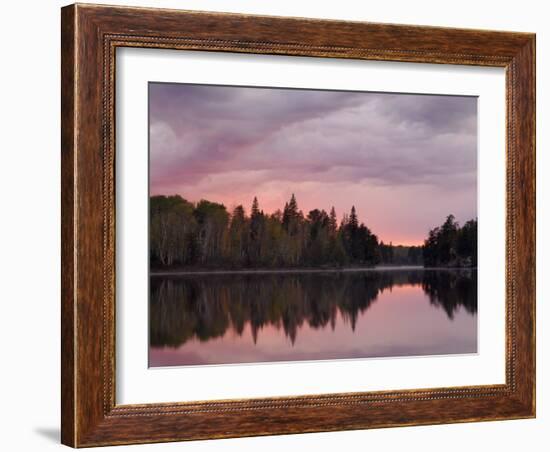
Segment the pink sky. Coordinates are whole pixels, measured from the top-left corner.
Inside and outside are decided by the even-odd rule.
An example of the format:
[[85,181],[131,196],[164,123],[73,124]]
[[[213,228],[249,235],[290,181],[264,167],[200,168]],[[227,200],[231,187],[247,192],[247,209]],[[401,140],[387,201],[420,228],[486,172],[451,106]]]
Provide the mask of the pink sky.
[[150,194],[178,194],[192,202],[204,199],[225,204],[228,210],[241,203],[249,213],[253,197],[258,196],[260,208],[269,213],[282,208],[293,192],[304,214],[315,208],[329,210],[334,205],[339,219],[355,205],[359,217],[381,240],[398,244],[421,244],[430,229],[442,223],[450,212],[462,223],[476,217],[477,99],[473,97],[372,93],[153,83],[149,86],[150,118]]
[[259,330],[254,343],[249,322],[240,336],[230,329],[222,337],[214,338],[206,342],[193,339],[175,349],[168,347],[159,348],[151,347],[149,351],[149,363],[151,367],[177,365],[274,361],[285,361],[348,358],[466,353],[475,353],[477,348],[477,317],[469,314],[461,307],[450,320],[442,308],[431,305],[429,299],[420,286],[405,286],[395,286],[390,290],[383,291],[366,312],[359,313],[354,330],[339,312],[334,329],[310,327],[305,321],[299,328],[293,345],[277,326],[267,325]]

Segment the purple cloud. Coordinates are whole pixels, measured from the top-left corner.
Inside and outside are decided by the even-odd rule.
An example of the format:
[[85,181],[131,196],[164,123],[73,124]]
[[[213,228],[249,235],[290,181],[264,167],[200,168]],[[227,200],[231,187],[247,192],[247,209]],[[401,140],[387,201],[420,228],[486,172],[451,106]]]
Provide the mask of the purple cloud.
[[[275,210],[290,192],[296,192],[304,210],[316,207],[328,209],[333,204],[343,213],[354,203],[359,212],[370,218],[385,217],[386,221],[380,221],[381,235],[396,234],[403,216],[380,211],[376,216],[372,211],[377,205],[373,197],[382,195],[388,204],[407,212],[412,230],[405,231],[406,225],[401,225],[403,239],[417,241],[426,234],[428,228],[440,223],[444,215],[452,212],[462,221],[476,216],[477,98],[471,97],[283,89],[153,83],[149,85],[150,116],[151,193],[177,193],[193,201],[204,198],[232,205],[243,203],[247,206],[254,194],[262,198],[265,211]],[[421,220],[411,207],[396,203],[406,195],[407,200],[415,193],[419,202],[432,204],[429,216]]]

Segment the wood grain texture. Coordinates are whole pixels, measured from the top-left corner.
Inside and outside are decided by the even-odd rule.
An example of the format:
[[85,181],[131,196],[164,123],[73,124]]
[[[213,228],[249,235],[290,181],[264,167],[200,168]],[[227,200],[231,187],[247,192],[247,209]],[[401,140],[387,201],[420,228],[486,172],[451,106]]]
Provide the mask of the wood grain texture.
[[[535,38],[533,34],[240,15],[77,4],[62,9],[62,442],[74,447],[337,430],[534,417],[535,406]],[[505,67],[506,71],[507,138],[506,153],[507,170],[506,267],[506,384],[502,385],[221,401],[120,406],[115,404],[115,144],[114,99],[116,47],[133,47],[253,53]]]
[[74,231],[74,162],[76,146],[74,142],[75,116],[75,66],[74,51],[75,47],[74,12],[73,8],[62,9],[62,20],[61,39],[62,43],[61,58],[62,81],[61,86],[62,97],[61,102],[62,117],[61,150],[61,217],[62,236],[61,245],[62,266],[61,277],[62,315],[61,322],[61,377],[62,403],[61,410],[63,417],[61,439],[64,444],[75,444],[74,431],[76,387],[74,383],[75,372],[74,351],[75,329],[74,317],[76,313],[75,307],[71,305],[75,301],[74,290],[74,252],[75,248]]

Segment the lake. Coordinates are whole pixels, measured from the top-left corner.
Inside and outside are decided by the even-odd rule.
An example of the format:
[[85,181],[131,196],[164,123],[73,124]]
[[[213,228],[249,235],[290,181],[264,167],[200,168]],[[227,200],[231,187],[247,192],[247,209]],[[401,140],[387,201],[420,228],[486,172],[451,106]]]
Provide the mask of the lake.
[[194,273],[175,275],[152,275],[150,279],[150,332],[149,363],[150,367],[214,364],[362,358],[477,353],[477,271],[470,269],[451,269],[393,268],[344,271],[321,271]]

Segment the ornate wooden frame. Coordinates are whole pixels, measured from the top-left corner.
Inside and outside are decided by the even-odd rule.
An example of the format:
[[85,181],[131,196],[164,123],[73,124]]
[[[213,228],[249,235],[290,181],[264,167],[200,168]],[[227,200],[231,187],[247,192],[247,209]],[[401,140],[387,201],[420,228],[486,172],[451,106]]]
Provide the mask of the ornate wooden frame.
[[[352,429],[535,417],[535,34],[211,13],[76,4],[62,8],[62,382],[62,443],[76,447]],[[140,47],[307,56],[504,67],[506,71],[507,138],[506,149],[506,345],[506,384],[498,385],[254,399],[121,406],[115,403],[115,257],[114,88],[116,47]]]

